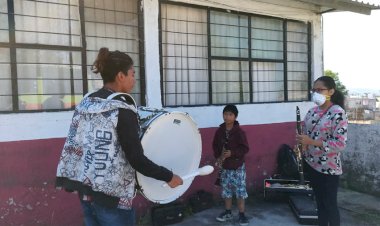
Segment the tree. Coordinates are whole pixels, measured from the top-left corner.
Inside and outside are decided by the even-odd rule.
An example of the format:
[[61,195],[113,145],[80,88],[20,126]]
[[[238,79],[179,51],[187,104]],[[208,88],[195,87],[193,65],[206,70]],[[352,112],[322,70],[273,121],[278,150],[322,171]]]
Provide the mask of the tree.
[[336,84],[336,89],[340,91],[345,96],[349,95],[348,94],[348,90],[346,88],[339,79],[338,73],[334,72],[330,70],[325,70],[324,74],[326,75],[324,76],[328,76],[332,78],[333,78]]

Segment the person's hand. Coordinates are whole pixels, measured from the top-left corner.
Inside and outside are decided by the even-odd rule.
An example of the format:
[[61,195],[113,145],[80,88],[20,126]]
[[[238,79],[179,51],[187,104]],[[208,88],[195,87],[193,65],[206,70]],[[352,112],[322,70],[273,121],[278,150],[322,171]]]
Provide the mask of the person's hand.
[[224,160],[223,156],[222,155],[220,156],[216,159],[215,166],[220,167],[221,168],[223,164]]
[[223,158],[225,159],[229,157],[231,157],[231,150],[224,150],[223,153]]
[[314,140],[312,139],[307,135],[301,135],[297,134],[296,137],[296,139],[297,143],[302,144],[304,146],[310,145],[313,144]]
[[171,181],[168,182],[168,185],[172,188],[174,188],[178,186],[183,184],[183,182],[182,178],[175,174],[173,174],[173,176],[171,180]]

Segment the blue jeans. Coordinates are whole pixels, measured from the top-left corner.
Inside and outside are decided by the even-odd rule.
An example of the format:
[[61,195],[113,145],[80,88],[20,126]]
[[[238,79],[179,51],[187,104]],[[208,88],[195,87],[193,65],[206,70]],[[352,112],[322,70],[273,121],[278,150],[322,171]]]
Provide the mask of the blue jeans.
[[84,214],[84,220],[86,226],[111,226],[109,225],[116,226],[135,226],[135,213],[134,209],[127,210],[123,209],[115,208],[107,208],[97,204],[93,202],[85,201],[81,200],[81,204]]

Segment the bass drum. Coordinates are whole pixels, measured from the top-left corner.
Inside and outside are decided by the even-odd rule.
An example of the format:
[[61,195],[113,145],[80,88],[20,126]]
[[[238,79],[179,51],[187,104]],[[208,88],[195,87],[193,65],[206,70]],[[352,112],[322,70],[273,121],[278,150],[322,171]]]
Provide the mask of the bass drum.
[[[145,156],[157,164],[165,167],[180,176],[184,176],[198,170],[201,157],[201,137],[197,125],[187,113],[179,112],[169,112],[161,110],[150,109],[139,106],[138,111],[141,130],[140,137]],[[143,196],[154,203],[165,204],[173,201],[180,197],[190,186],[194,178],[191,178],[183,181],[184,184],[172,189],[168,186],[162,186],[165,182],[148,177],[136,172],[138,185]]]

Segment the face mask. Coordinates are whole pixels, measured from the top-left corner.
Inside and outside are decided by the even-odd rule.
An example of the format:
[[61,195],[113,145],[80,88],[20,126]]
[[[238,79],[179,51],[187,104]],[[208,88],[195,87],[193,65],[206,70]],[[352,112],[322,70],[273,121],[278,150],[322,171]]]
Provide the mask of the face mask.
[[315,91],[312,95],[312,98],[311,98],[313,102],[319,106],[323,105],[326,101],[326,96],[316,92]]

